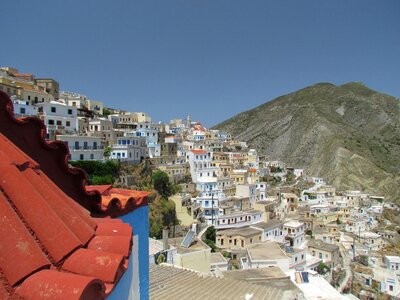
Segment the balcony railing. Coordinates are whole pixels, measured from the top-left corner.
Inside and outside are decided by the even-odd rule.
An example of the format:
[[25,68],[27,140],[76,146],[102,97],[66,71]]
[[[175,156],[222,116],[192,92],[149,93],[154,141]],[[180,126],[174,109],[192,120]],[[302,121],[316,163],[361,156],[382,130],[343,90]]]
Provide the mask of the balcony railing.
[[103,146],[99,146],[95,147],[91,146],[77,146],[79,147],[73,146],[69,146],[69,149],[72,150],[103,150],[104,148]]

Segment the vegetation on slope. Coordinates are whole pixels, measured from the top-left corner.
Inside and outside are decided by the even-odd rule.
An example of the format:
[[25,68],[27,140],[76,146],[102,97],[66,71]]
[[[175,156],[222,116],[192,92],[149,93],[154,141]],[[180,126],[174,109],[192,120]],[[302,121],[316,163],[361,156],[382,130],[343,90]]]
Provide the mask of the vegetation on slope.
[[327,83],[321,83],[278,98],[253,109],[239,114],[215,127],[229,132],[238,139],[243,140],[263,154],[267,155],[275,159],[280,159],[296,167],[305,168],[308,174],[323,177],[340,189],[358,189],[385,196],[391,200],[400,201],[400,191],[398,187],[400,183],[400,106],[398,99],[372,90],[359,83],[350,83],[340,86]]
[[126,175],[128,174],[134,177],[134,184],[127,188],[152,192],[152,194],[149,198],[149,207],[150,237],[162,238],[162,229],[177,225],[177,221],[174,203],[167,198],[179,191],[178,187],[170,182],[167,173],[154,169],[147,160],[138,165],[121,165],[116,161],[110,161],[105,162],[91,161],[71,161],[70,165],[84,169],[87,173],[89,181],[88,184],[98,185],[105,184],[113,184],[118,187],[122,185],[117,183],[118,178],[121,174]]
[[105,162],[97,161],[86,161],[71,161],[68,163],[74,167],[78,167],[86,171],[88,178],[88,185],[96,185],[113,184],[117,179],[119,175],[120,169],[120,165],[118,161],[112,161],[110,160]]

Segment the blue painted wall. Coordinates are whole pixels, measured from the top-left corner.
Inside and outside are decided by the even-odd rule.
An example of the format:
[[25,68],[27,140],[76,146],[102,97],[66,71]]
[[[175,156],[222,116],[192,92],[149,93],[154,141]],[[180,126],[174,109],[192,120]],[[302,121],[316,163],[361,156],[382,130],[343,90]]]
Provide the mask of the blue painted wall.
[[[133,246],[128,268],[115,289],[107,299],[114,300],[134,299],[147,300],[149,296],[149,229],[148,206],[143,206],[136,209],[132,212],[119,218],[133,227],[133,234],[134,236],[133,241],[134,245]],[[138,285],[140,297],[132,298]],[[135,278],[137,271],[139,274],[139,278]]]

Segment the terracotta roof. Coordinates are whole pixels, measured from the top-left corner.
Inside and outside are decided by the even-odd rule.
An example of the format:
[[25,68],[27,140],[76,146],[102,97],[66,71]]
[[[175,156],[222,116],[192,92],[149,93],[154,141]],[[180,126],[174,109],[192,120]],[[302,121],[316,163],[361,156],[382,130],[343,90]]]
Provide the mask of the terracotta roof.
[[33,76],[33,74],[27,73],[16,73],[18,74],[13,74],[17,77],[29,77]]
[[52,182],[42,170],[40,165],[23,152],[0,132],[0,264],[0,299],[16,298],[33,299],[43,299],[45,294],[47,299],[102,299],[110,292],[126,270],[132,242],[132,227],[118,219],[94,219],[89,216],[89,212],[80,206]]
[[86,186],[86,191],[99,191],[101,195],[101,208],[110,214],[117,213],[123,211],[132,211],[136,207],[142,206],[143,204],[147,204],[146,198],[151,194],[150,192],[133,190],[130,190],[114,188],[110,185],[99,185],[97,186]]
[[249,168],[248,171],[250,173],[255,173],[258,171],[254,168]]
[[206,154],[209,152],[205,150],[191,150],[192,153],[197,154]]
[[45,141],[46,128],[42,120],[36,117],[29,117],[17,119],[14,116],[12,100],[5,93],[0,91],[0,132],[18,148],[40,165],[40,170],[51,179],[49,184],[56,186],[65,194],[90,211],[92,215],[101,217],[108,216],[114,217],[126,214],[136,208],[147,204],[147,197],[150,193],[110,188],[114,191],[109,195],[104,194],[104,190],[110,187],[90,188],[86,188],[87,174],[81,169],[68,166],[69,148],[61,141]]

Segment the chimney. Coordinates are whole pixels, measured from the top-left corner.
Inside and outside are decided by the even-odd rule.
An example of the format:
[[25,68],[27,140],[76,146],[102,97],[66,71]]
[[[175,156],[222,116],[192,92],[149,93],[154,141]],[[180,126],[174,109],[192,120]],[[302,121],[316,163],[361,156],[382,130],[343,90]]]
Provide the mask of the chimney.
[[162,235],[163,237],[163,250],[167,250],[169,249],[168,242],[168,238],[169,230],[167,229],[163,229]]

